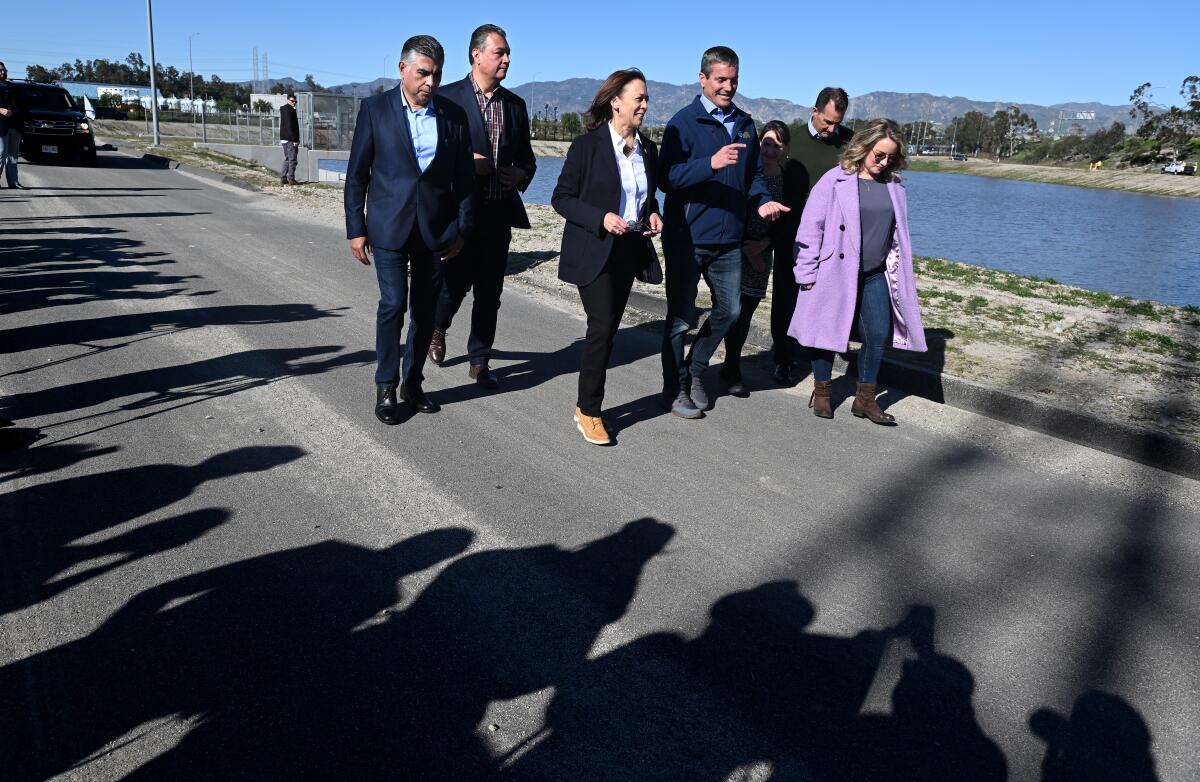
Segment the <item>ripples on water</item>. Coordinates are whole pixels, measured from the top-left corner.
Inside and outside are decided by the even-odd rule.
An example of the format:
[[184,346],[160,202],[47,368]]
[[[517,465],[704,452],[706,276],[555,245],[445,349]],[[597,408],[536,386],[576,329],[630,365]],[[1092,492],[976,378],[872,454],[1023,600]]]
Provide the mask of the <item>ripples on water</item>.
[[[1200,199],[1159,196],[952,174],[908,172],[903,176],[909,194],[910,226],[915,252],[1027,275],[1050,277],[1071,285],[1179,305],[1200,305]],[[548,204],[563,163],[562,158],[538,158],[539,171],[526,194],[526,202]]]

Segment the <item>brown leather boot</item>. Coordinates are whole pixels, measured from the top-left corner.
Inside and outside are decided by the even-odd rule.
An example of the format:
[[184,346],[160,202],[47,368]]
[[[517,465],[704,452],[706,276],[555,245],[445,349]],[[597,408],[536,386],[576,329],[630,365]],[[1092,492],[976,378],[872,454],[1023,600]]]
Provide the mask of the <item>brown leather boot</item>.
[[834,418],[832,404],[832,381],[814,381],[814,389],[810,398],[809,407],[813,409],[814,415],[821,418],[830,419]]
[[446,352],[446,331],[434,329],[432,338],[428,352],[429,359],[435,366],[441,366],[445,358]]
[[854,416],[861,418],[866,418],[874,423],[882,425],[895,425],[895,417],[884,411],[878,405],[876,399],[876,384],[858,383],[856,394],[851,411]]

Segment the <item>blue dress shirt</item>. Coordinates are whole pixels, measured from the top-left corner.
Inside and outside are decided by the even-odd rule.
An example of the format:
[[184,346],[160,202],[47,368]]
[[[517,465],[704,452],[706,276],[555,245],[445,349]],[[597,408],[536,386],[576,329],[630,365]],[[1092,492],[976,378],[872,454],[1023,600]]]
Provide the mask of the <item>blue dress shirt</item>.
[[438,140],[436,116],[433,110],[434,99],[430,100],[426,106],[417,108],[411,107],[401,87],[401,97],[405,107],[407,120],[413,149],[421,172],[426,170],[435,156]]
[[702,104],[708,113],[724,125],[732,141],[735,130],[735,124],[736,116],[739,111],[735,104],[731,104],[727,113],[718,107],[701,92],[700,99]]

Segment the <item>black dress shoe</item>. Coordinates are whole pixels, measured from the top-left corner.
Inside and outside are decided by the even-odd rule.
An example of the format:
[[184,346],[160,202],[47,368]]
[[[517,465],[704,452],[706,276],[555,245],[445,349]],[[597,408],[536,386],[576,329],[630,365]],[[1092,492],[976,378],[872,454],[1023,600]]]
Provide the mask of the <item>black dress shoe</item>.
[[377,398],[375,408],[375,415],[383,424],[392,425],[399,423],[399,410],[395,388],[377,388]]
[[10,184],[10,188],[15,189],[20,189],[22,190],[26,189],[30,189],[28,187],[18,182],[11,185]]
[[469,371],[469,377],[482,387],[488,390],[497,390],[500,386],[498,379],[493,372],[489,369],[488,364],[471,364]]
[[787,364],[776,364],[772,372],[772,380],[777,384],[783,386],[789,386],[793,384],[790,368]]
[[412,407],[417,411],[423,413],[435,413],[440,410],[440,406],[428,398],[427,396],[419,386],[415,388],[403,383],[400,387],[400,398]]
[[735,396],[749,396],[741,376],[740,371],[734,372],[727,372],[723,366],[720,372],[721,379],[725,382],[728,394]]

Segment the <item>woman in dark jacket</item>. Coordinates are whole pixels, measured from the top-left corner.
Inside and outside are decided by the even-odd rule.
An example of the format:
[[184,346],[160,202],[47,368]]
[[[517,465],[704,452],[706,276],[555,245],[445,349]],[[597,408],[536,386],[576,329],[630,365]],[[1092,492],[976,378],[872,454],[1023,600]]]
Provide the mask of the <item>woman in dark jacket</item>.
[[644,75],[636,68],[613,72],[599,89],[590,108],[589,132],[572,142],[552,197],[553,208],[566,219],[559,264],[559,278],[578,287],[587,317],[587,327],[581,364],[575,422],[586,441],[603,446],[612,442],[601,417],[605,380],[613,343],[634,279],[661,284],[663,274],[650,238],[663,228],[656,196],[657,147],[639,131],[649,102]]

